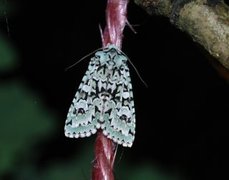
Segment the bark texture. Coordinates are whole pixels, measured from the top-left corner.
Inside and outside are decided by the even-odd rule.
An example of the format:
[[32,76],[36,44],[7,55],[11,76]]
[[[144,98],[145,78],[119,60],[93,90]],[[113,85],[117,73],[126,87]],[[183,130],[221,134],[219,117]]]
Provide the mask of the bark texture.
[[193,40],[197,42],[201,45],[215,58],[226,68],[229,70],[229,8],[223,1],[217,0],[135,0],[135,3],[139,5],[145,9],[150,15],[156,14],[168,17],[173,24],[183,31],[187,32],[191,36]]

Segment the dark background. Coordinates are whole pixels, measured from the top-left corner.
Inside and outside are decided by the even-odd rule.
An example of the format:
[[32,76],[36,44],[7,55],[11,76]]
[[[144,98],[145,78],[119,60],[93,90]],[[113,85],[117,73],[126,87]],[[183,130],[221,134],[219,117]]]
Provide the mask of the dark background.
[[[99,29],[99,24],[104,27],[106,1],[68,1],[64,2],[54,1],[20,1],[7,2],[8,9],[1,11],[0,27],[1,37],[15,55],[10,66],[6,66],[2,63],[0,71],[0,98],[0,131],[0,179],[48,179],[90,179],[90,169],[93,158],[93,144],[96,136],[84,139],[69,139],[64,137],[63,128],[67,112],[78,86],[87,68],[89,58],[83,61],[66,72],[65,69],[87,54],[101,47],[101,39]],[[229,179],[228,173],[229,149],[227,144],[228,140],[228,125],[229,90],[228,83],[217,71],[212,65],[210,56],[187,35],[172,26],[166,18],[148,15],[131,1],[129,5],[128,20],[138,34],[134,34],[128,26],[124,30],[123,51],[128,55],[149,87],[144,86],[131,65],[130,66],[134,95],[137,120],[136,139],[131,149],[120,147],[116,162],[115,175],[118,179],[180,179],[184,180],[209,179]]]

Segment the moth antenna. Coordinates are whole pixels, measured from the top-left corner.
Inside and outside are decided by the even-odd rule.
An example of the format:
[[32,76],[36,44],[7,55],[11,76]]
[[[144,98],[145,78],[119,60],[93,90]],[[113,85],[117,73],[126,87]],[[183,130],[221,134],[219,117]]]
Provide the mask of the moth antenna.
[[143,79],[137,69],[128,57],[128,60],[136,72],[139,78],[146,87],[148,88],[148,85],[147,84]]
[[66,68],[65,67],[65,71],[66,71],[73,67],[85,59],[93,54],[97,51],[102,49],[103,48],[99,48],[95,50],[88,54],[84,56],[79,60],[75,63]]
[[[65,69],[66,72],[68,70],[79,63],[83,60],[90,56],[97,51],[102,49],[104,48],[99,48],[90,53],[86,55],[79,60],[77,62],[66,68]],[[99,25],[99,29],[100,33],[103,46],[104,47],[105,47],[105,43],[102,29],[100,23]]]
[[133,67],[139,78],[146,87],[148,88],[148,85],[147,84],[143,79],[137,69],[134,65],[129,58],[123,51],[119,49],[119,51],[127,57],[127,59],[130,63],[132,67]]

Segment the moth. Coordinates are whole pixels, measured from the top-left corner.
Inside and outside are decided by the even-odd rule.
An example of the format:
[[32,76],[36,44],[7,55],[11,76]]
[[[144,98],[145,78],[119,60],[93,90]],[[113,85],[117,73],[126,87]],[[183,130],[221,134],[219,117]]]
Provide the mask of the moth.
[[132,87],[129,69],[127,65],[128,58],[124,53],[113,44],[110,44],[101,50],[98,50],[91,59],[88,68],[76,93],[68,112],[65,124],[65,136],[72,138],[79,138],[88,137],[96,133],[98,129],[101,129],[104,135],[115,142],[125,147],[131,147],[135,137],[135,112]]

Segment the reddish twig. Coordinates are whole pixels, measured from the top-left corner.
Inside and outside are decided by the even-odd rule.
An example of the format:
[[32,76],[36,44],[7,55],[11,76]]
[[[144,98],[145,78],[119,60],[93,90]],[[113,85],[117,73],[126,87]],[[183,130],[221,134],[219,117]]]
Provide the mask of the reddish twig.
[[[108,0],[107,4],[106,13],[106,18],[107,24],[102,35],[102,37],[103,47],[104,47],[108,44],[113,44],[117,46],[119,48],[121,48],[122,41],[123,35],[123,31],[127,21],[126,16],[128,0]],[[95,144],[95,159],[93,165],[92,176],[92,180],[114,180],[113,170],[113,166],[115,158],[116,152],[116,144],[111,140],[107,138],[103,134],[100,130],[97,135],[97,138]]]
[[106,14],[106,18],[107,26],[106,26],[102,36],[103,42],[103,46],[105,46],[110,43],[115,45],[119,48],[121,48],[122,41],[123,35],[123,31],[125,26],[127,22],[126,13],[127,15],[127,8],[128,0],[108,0],[107,5]]
[[97,135],[96,141],[95,144],[95,160],[93,166],[92,176],[92,180],[114,180],[113,170],[113,166],[115,158],[115,149],[116,144],[111,140],[107,138],[103,134],[100,130]]

